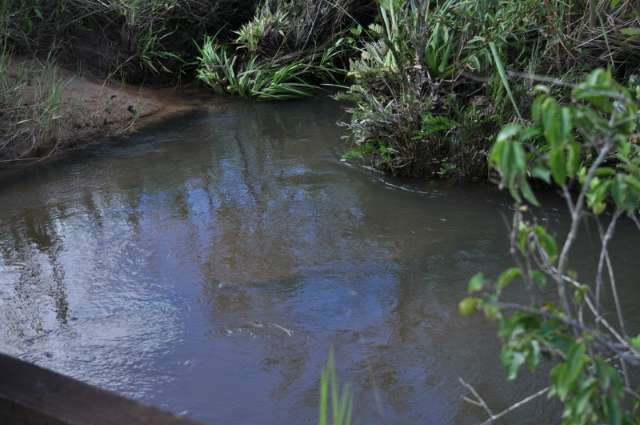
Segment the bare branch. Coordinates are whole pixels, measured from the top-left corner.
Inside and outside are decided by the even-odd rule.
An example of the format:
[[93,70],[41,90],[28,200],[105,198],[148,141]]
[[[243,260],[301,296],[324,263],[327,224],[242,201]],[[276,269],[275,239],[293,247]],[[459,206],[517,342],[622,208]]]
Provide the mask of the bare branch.
[[459,380],[463,386],[469,390],[475,399],[475,400],[463,397],[463,400],[478,407],[482,407],[488,415],[490,417],[479,425],[488,425],[528,403],[545,394],[551,389],[551,386],[546,387],[532,394],[513,404],[512,405],[496,414],[493,413],[484,400],[472,386],[460,378]]
[[586,195],[596,171],[605,159],[613,146],[613,140],[606,140],[597,157],[591,165],[583,182],[581,191],[574,205],[573,211],[571,214],[571,226],[560,255],[558,262],[558,274],[555,279],[558,286],[558,293],[564,309],[567,315],[571,316],[571,307],[567,296],[562,278],[566,271],[569,253],[577,236],[583,212]]
[[478,407],[482,407],[490,418],[495,416],[484,400],[475,389],[474,387],[465,381],[461,378],[459,378],[460,383],[472,394],[475,400],[467,398],[468,397],[463,397],[463,400]]
[[604,265],[606,264],[609,277],[609,281],[616,310],[617,316],[622,334],[625,336],[627,335],[625,328],[623,316],[613,269],[608,250],[608,245],[613,236],[617,222],[622,214],[622,210],[616,210],[613,216],[605,234],[602,234],[602,227],[598,221],[598,228],[602,242],[600,257],[598,265],[598,269],[596,295],[596,307],[600,310],[600,297],[599,290],[602,283],[602,277]]

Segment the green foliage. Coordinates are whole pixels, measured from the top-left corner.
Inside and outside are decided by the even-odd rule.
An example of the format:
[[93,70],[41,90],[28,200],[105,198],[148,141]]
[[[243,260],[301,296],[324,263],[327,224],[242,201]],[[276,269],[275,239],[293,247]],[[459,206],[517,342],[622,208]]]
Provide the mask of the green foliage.
[[[525,364],[534,371],[545,356],[555,363],[550,375],[549,397],[555,397],[563,403],[562,425],[606,423],[624,425],[640,424],[637,408],[640,399],[629,376],[640,366],[640,337],[627,337],[612,265],[606,264],[608,242],[612,238],[617,220],[624,214],[634,217],[640,211],[640,157],[637,144],[640,119],[637,87],[626,87],[616,82],[610,71],[597,69],[573,87],[568,101],[563,103],[554,98],[547,87],[538,87],[539,95],[532,104],[530,122],[507,125],[499,133],[490,154],[490,166],[499,173],[501,186],[507,187],[516,202],[511,241],[516,266],[505,271],[493,283],[479,274],[470,279],[468,290],[475,296],[461,301],[460,310],[465,316],[479,310],[498,323],[503,346],[501,358],[509,379],[514,379]],[[563,241],[533,219],[525,219],[532,206],[538,205],[530,181],[560,186],[567,202],[571,225]],[[595,281],[591,285],[580,282],[577,273],[568,269],[568,261],[582,221],[589,214],[602,231],[600,252],[596,260],[599,265]],[[503,300],[506,287],[513,282],[520,282],[527,286],[531,299],[529,304],[515,304]],[[618,323],[609,322],[610,313],[601,308],[607,278]],[[547,282],[553,282],[558,296],[550,296]],[[605,227],[600,219],[607,211],[613,211]]]
[[[529,106],[530,80],[513,78],[511,69],[535,73],[568,75],[571,80],[593,66],[614,63],[616,75],[626,75],[640,64],[637,54],[628,40],[640,40],[632,28],[638,28],[640,19],[628,2],[598,2],[573,0],[473,1],[458,0],[436,1],[398,1],[379,1],[379,20],[368,27],[357,57],[351,61],[349,73],[353,83],[343,98],[355,103],[350,122],[346,124],[352,146],[349,158],[359,156],[368,160],[373,167],[399,175],[472,179],[487,175],[486,161],[492,135],[505,123],[525,118],[521,112]],[[435,116],[458,123],[440,132],[423,131],[422,123],[426,118]],[[508,148],[507,154],[522,165],[521,149],[516,145]],[[563,155],[554,150],[554,162],[562,162]],[[521,195],[531,193],[526,184]],[[553,177],[560,180],[563,176],[556,173]],[[565,153],[575,156],[575,149]]]
[[[318,425],[351,425],[352,421],[352,404],[353,404],[351,392],[348,384],[345,384],[341,391],[338,383],[335,366],[333,351],[331,350],[327,364],[321,375],[320,386],[319,417]],[[330,414],[331,410],[331,421],[329,420]]]
[[320,2],[316,3],[300,0],[274,0],[261,3],[253,19],[240,27],[231,43],[223,43],[214,38],[206,37],[200,50],[198,78],[218,92],[253,97],[262,100],[282,100],[305,97],[317,92],[323,83],[336,83],[345,73],[340,63],[345,56],[353,39],[348,35],[350,26],[354,23],[348,12],[357,2],[350,0],[339,0],[334,3]]
[[[286,12],[282,10],[273,11],[268,7],[260,7],[254,19],[242,26],[237,32],[236,43],[252,53],[257,53],[267,48],[263,44],[268,41],[273,41],[274,38],[280,38],[284,37],[284,33],[283,29],[288,25],[288,17]],[[277,44],[274,46],[269,47],[276,48],[280,47]]]
[[317,88],[305,80],[315,72],[331,71],[318,65],[301,61],[293,61],[283,64],[278,64],[270,61],[262,62],[255,56],[246,61],[234,54],[229,52],[229,47],[224,45],[216,44],[213,39],[207,38],[204,42],[199,60],[198,78],[211,87],[220,94],[226,93],[243,96],[254,97],[260,100],[272,101],[306,97],[312,95]]
[[[470,73],[491,72],[495,62],[506,84],[506,72],[499,58],[499,51],[520,49],[527,44],[526,37],[532,27],[526,19],[540,7],[534,2],[470,2],[451,0],[433,3],[400,1],[380,3],[381,23],[369,26],[368,34],[371,39],[360,48],[360,57],[351,62],[349,75],[355,82],[344,97],[356,103],[349,125],[350,138],[357,151],[371,152],[368,156],[373,166],[399,175],[426,175],[432,177],[475,178],[486,174],[486,156],[490,140],[488,136],[496,130],[498,123],[509,118],[511,111],[496,107],[501,101],[492,99],[501,94],[490,85],[466,77]],[[504,84],[516,110],[516,100],[509,86]],[[510,65],[523,62],[511,59]],[[381,154],[385,150],[391,151],[388,155]]]
[[189,1],[167,0],[47,0],[3,0],[0,9],[0,20],[6,20],[9,24],[7,30],[9,43],[16,50],[30,55],[54,52],[68,63],[78,62],[101,76],[116,76],[129,83],[179,81],[184,71],[189,71],[197,51],[193,40],[199,40],[209,31],[217,31],[225,26],[229,32],[250,18],[255,7],[253,0],[199,0]]
[[[572,102],[564,107],[547,94],[548,88],[539,88],[543,93],[534,101],[531,114],[533,122],[529,125],[507,125],[499,134],[490,154],[490,164],[500,173],[502,185],[507,187],[518,202],[524,199],[536,206],[537,202],[528,182],[529,178],[540,179],[548,183],[551,175],[554,183],[562,187],[588,182],[585,192],[587,203],[593,213],[600,214],[605,211],[608,203],[613,203],[616,207],[628,212],[637,210],[640,197],[640,170],[637,166],[639,148],[632,141],[638,127],[638,104],[633,92],[615,82],[610,72],[599,69],[591,73],[584,82],[575,86],[572,92]],[[600,150],[604,164],[590,171],[589,166],[598,153],[597,145],[605,148]]]
[[53,61],[50,57],[43,65],[24,64],[13,60],[5,44],[0,40],[0,46],[5,46],[0,52],[0,163],[31,160],[37,157],[44,157],[54,152],[58,146],[58,136],[60,123],[58,113],[61,102],[62,90],[62,85],[56,74]]

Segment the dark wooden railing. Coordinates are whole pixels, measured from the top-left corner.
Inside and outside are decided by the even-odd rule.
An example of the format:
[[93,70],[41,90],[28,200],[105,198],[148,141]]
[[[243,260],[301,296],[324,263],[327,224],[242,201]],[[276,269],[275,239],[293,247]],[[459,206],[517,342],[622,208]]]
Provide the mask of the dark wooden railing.
[[177,417],[160,410],[94,387],[51,371],[0,353],[0,425],[7,425],[203,425],[190,419]]

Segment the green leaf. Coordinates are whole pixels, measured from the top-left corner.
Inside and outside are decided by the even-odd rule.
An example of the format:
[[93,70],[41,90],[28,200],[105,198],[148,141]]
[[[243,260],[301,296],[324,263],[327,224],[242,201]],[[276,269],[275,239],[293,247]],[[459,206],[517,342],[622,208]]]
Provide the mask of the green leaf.
[[573,179],[575,176],[579,168],[581,159],[580,156],[580,146],[577,142],[573,142],[568,145],[567,171],[568,176]]
[[319,414],[319,425],[328,425],[328,388],[329,372],[326,370],[324,370],[321,375],[320,386],[320,391]]
[[[599,68],[591,72],[585,81],[574,88],[573,93],[573,97],[577,100],[583,100],[589,102],[592,106],[605,113],[611,113],[613,110],[613,98],[621,95],[619,85],[614,81],[610,71]],[[597,115],[594,110],[592,115]]]
[[625,181],[635,192],[640,193],[640,181],[634,177],[632,176],[626,176]]
[[640,37],[640,27],[628,27],[620,30],[620,33],[627,36],[632,37]]
[[604,399],[604,403],[609,425],[622,425],[622,417],[623,415],[619,400],[611,396],[606,396]]
[[561,115],[560,128],[561,142],[564,143],[568,142],[571,136],[572,126],[573,128],[572,121],[571,108],[565,106],[561,108]]
[[545,137],[553,148],[558,148],[561,144],[563,139],[561,115],[561,110],[554,98],[547,97],[541,106],[542,110],[542,117]]
[[526,361],[524,354],[518,351],[508,350],[503,352],[502,359],[502,364],[506,367],[507,371],[507,377],[510,381],[516,378],[519,370]]
[[531,273],[531,277],[533,281],[533,282],[542,287],[546,286],[547,282],[547,278],[546,278],[545,274],[539,271],[534,271]]
[[568,353],[564,365],[565,366],[559,377],[558,384],[558,391],[560,395],[564,395],[565,398],[580,375],[586,362],[586,347],[584,343],[574,343]]
[[468,316],[474,312],[479,302],[478,298],[471,297],[467,297],[462,300],[459,304],[459,311],[462,316]]
[[625,181],[624,176],[619,174],[614,179],[611,188],[611,194],[614,201],[619,208],[624,208],[626,201],[626,196],[627,186]]
[[515,171],[519,173],[526,171],[526,153],[521,143],[514,141],[513,144],[513,159],[515,167]]
[[500,168],[500,161],[502,157],[504,148],[507,142],[506,140],[500,140],[499,137],[492,147],[489,156],[489,161],[492,166],[498,171],[502,174],[502,170]]
[[535,139],[542,135],[542,132],[538,129],[534,127],[524,127],[520,132],[518,135],[519,140],[524,143],[525,142],[529,142],[533,139]]
[[532,120],[535,125],[539,126],[543,126],[543,105],[548,96],[545,95],[539,95],[534,101],[532,105],[531,110]]
[[524,198],[531,204],[535,206],[539,206],[540,205],[531,188],[529,184],[526,180],[523,179],[521,183],[521,191],[522,193]]
[[532,173],[533,176],[541,180],[542,180],[548,184],[551,182],[551,172],[548,168],[541,166],[537,166],[533,168]]
[[552,262],[557,258],[558,252],[557,245],[554,238],[550,235],[548,233],[545,228],[539,225],[534,226],[534,231],[542,247],[549,257]]
[[515,136],[522,130],[522,126],[517,124],[508,124],[503,127],[499,133],[496,140],[499,142],[502,141],[506,141],[511,139]]
[[526,245],[529,238],[529,230],[530,230],[527,226],[522,223],[520,223],[518,230],[517,240],[519,249],[520,249],[521,253],[526,254]]
[[575,412],[577,416],[585,415],[589,411],[593,409],[590,409],[591,403],[591,399],[594,393],[595,392],[593,388],[588,388],[580,393],[575,400]]
[[559,185],[564,185],[567,177],[567,163],[565,154],[563,148],[552,148],[549,154],[549,158],[551,170],[552,175],[555,182]]
[[470,280],[468,284],[468,292],[473,293],[482,290],[485,284],[485,278],[483,274],[481,273],[477,273],[477,274],[473,276]]
[[448,131],[457,127],[457,123],[454,121],[444,116],[439,116],[428,114],[423,118],[422,127],[422,133],[425,135],[431,135],[436,133]]
[[517,115],[520,120],[522,120],[522,116],[519,110],[518,106],[512,93],[507,74],[505,70],[501,59],[498,53],[496,46],[494,42],[490,42],[489,45],[490,51],[493,57],[495,65],[499,75],[501,81],[504,87]]
[[522,276],[522,272],[520,268],[514,267],[508,269],[502,273],[498,278],[497,282],[498,288],[500,291],[503,289],[514,280]]
[[632,340],[630,341],[633,347],[639,350],[640,350],[640,335],[630,339]]

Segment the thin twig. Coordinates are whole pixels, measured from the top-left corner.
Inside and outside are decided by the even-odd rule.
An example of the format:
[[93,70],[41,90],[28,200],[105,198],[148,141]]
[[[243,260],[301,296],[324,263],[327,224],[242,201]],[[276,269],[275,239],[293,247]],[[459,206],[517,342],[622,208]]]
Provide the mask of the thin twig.
[[532,394],[513,404],[496,414],[494,414],[488,406],[486,402],[478,393],[473,386],[464,381],[462,378],[459,378],[460,383],[471,392],[475,400],[467,397],[463,397],[463,400],[478,407],[483,408],[489,417],[486,421],[479,425],[487,425],[514,411],[524,405],[547,393],[551,389],[550,385]]
[[475,397],[475,401],[466,397],[463,397],[463,400],[478,407],[482,407],[490,418],[495,416],[487,404],[484,400],[475,389],[474,387],[465,381],[461,378],[459,378],[459,382]]

